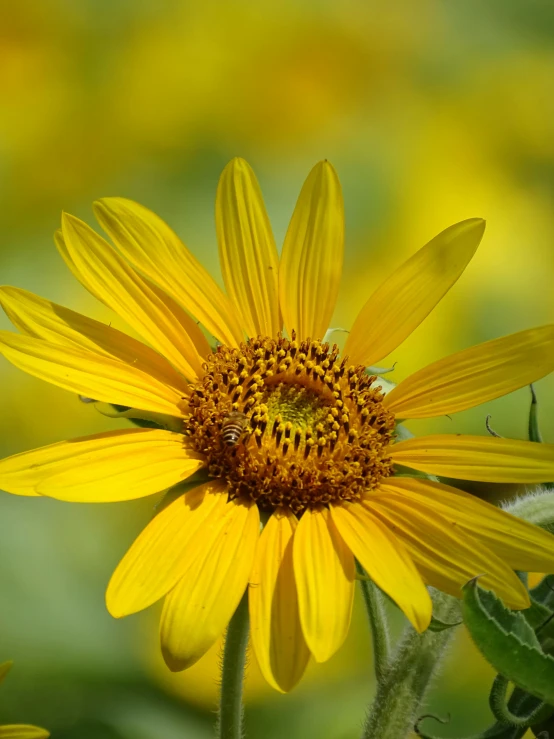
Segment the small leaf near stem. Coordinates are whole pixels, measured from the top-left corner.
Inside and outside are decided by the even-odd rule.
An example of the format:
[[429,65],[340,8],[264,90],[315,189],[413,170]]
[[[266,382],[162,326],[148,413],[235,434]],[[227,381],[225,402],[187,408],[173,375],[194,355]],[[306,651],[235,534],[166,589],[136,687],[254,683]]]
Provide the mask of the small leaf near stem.
[[535,633],[521,613],[509,611],[492,592],[480,589],[475,578],[463,587],[463,609],[464,621],[473,640],[480,651],[490,664],[501,674],[527,692],[547,703],[554,704],[554,658],[544,653]]
[[248,596],[246,590],[228,626],[225,641],[222,666],[220,700],[217,727],[217,739],[243,739],[243,706],[242,701],[243,685],[249,629]]
[[356,568],[370,626],[373,650],[374,668],[376,679],[378,683],[383,681],[389,668],[391,649],[390,636],[383,597],[380,591],[373,581],[367,576],[362,566],[356,560]]

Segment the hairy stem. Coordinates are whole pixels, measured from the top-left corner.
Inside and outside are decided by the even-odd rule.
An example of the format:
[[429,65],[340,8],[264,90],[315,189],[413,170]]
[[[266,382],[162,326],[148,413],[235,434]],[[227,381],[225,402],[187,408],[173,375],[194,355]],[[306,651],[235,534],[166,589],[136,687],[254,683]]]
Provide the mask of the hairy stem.
[[217,739],[243,739],[243,710],[242,699],[244,675],[249,628],[248,605],[248,596],[246,591],[229,624],[226,635],[223,657],[220,699],[217,732]]
[[[421,711],[422,702],[431,680],[438,670],[447,646],[453,636],[454,628],[436,632],[427,631],[423,634],[417,634],[412,627],[407,626],[384,678],[377,686],[377,691],[372,705],[368,713],[361,739],[405,739],[412,733],[414,725]],[[435,591],[433,597],[434,605],[439,617],[447,621],[453,620],[459,612],[459,604],[455,599]]]

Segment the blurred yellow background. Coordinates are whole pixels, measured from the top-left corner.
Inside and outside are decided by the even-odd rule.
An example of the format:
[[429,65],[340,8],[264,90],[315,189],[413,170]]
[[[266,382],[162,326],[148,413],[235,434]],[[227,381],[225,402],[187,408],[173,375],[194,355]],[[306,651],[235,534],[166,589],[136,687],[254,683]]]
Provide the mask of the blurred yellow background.
[[[477,215],[489,221],[482,245],[463,277],[428,320],[389,360],[397,362],[394,380],[448,353],[497,336],[554,321],[554,4],[540,0],[376,1],[187,2],[172,0],[24,0],[0,5],[0,282],[22,287],[123,328],[76,283],[59,259],[51,238],[64,209],[93,223],[90,202],[97,197],[119,195],[140,201],[164,217],[205,265],[219,276],[213,210],[218,174],[233,155],[246,157],[258,174],[277,239],[281,242],[302,181],[315,161],[327,157],[337,169],[346,195],[347,241],[344,281],[333,325],[348,328],[373,288],[409,255],[449,224]],[[11,657],[17,664],[0,692],[0,722],[31,721],[50,727],[56,739],[201,739],[210,737],[217,683],[218,649],[189,673],[171,677],[157,655],[157,611],[114,622],[104,610],[103,593],[111,571],[152,512],[153,500],[96,507],[0,495],[0,662]],[[356,737],[372,690],[370,647],[360,607],[347,644],[329,664],[314,667],[298,689],[284,698],[264,687],[253,663],[249,669],[247,727],[249,739],[297,738],[348,739]],[[0,451],[2,456],[108,427],[108,422],[69,394],[31,378],[0,360]],[[488,724],[487,691],[492,675],[461,631],[448,659],[446,677],[432,691],[430,709],[453,718],[449,726],[428,728],[446,737],[462,736]],[[524,390],[451,418],[413,423],[413,430],[485,433],[485,415],[500,434],[525,439],[529,392]],[[537,382],[543,437],[554,442],[554,377]]]

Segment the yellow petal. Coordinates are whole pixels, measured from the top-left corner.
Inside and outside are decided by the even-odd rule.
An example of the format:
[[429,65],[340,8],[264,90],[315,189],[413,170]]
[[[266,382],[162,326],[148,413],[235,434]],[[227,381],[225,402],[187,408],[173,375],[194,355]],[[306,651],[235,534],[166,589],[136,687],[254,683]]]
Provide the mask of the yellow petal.
[[63,237],[66,249],[61,255],[68,254],[77,268],[79,276],[85,287],[112,309],[189,379],[195,379],[203,374],[202,364],[204,360],[198,353],[196,345],[183,327],[184,319],[178,306],[169,304],[169,299],[164,299],[114,251],[112,247],[85,223],[65,213],[62,220]]
[[104,198],[94,204],[94,211],[98,221],[124,255],[136,268],[149,277],[201,322],[211,334],[227,346],[238,346],[243,338],[239,320],[231,302],[223,293],[212,278],[164,221],[151,211],[135,202],[122,198]]
[[323,338],[330,324],[338,293],[342,271],[344,246],[344,207],[340,182],[334,169],[328,161],[321,161],[312,169],[302,188],[286,235],[281,258],[279,278],[280,302],[285,325],[289,333],[295,328],[301,339],[308,338],[319,339]]
[[544,482],[554,479],[554,445],[498,438],[460,435],[435,435],[409,439],[398,443],[390,448],[390,456],[394,462],[429,474],[466,480],[473,480],[485,482],[535,483]]
[[430,516],[435,511],[450,523],[466,531],[489,548],[513,569],[525,571],[538,571],[546,573],[554,573],[554,536],[550,533],[518,518],[476,497],[450,486],[423,479],[394,477],[379,486],[382,491],[402,495],[407,501],[427,510]]
[[68,390],[97,400],[175,416],[182,416],[183,398],[179,392],[140,370],[116,360],[86,351],[53,344],[45,341],[0,330],[0,353],[14,365],[29,374]]
[[233,500],[208,519],[189,543],[187,554],[190,563],[179,583],[166,597],[160,625],[162,652],[168,667],[173,671],[180,671],[192,665],[214,644],[227,625],[246,589],[253,562],[259,531],[259,514],[257,506],[253,502],[241,503]]
[[[211,351],[210,346],[200,327],[178,304],[151,281],[145,278],[144,282],[147,287],[165,307],[176,324],[181,327],[184,333],[193,343],[199,356],[206,357]],[[58,250],[68,267],[77,280],[83,284],[89,292],[108,307],[112,307],[112,301],[108,293],[107,299],[111,302],[104,301],[105,292],[95,289],[94,282],[87,278],[87,271],[81,270],[66,246],[62,231],[58,229],[54,235],[54,240]]]
[[31,725],[5,725],[0,727],[0,739],[47,739],[50,737],[50,733],[45,729]]
[[438,361],[413,374],[394,388],[385,396],[384,405],[401,418],[425,418],[461,411],[502,396],[539,379],[554,370],[554,324],[539,328],[535,328],[481,344]]
[[405,543],[412,558],[426,581],[430,584],[457,597],[461,597],[461,587],[471,578],[481,575],[480,584],[495,591],[509,607],[518,609],[527,608],[530,604],[526,588],[513,571],[498,557],[466,532],[462,531],[435,511],[429,512],[397,495],[383,491],[372,495],[362,504],[381,517]]
[[102,303],[104,303],[101,291],[95,291],[94,284],[90,281],[87,282],[86,276],[76,263],[71,252],[67,247],[61,227],[54,232],[54,241],[58,251],[67,266],[75,278],[98,300]]
[[224,169],[219,182],[216,200],[216,224],[222,273],[228,294],[242,316],[242,324],[248,336],[253,337],[260,335],[276,337],[282,326],[279,304],[278,285],[278,274],[279,264],[276,246],[258,182],[253,171],[246,161],[235,157]]
[[399,346],[421,323],[458,279],[473,256],[482,238],[485,228],[485,220],[474,218],[463,221],[444,230],[409,259],[387,280],[374,292],[360,312],[347,339],[344,351],[353,364],[374,365]]
[[5,662],[0,664],[0,683],[2,683],[8,673],[9,672],[13,665],[13,661],[7,661]]
[[170,591],[184,574],[188,565],[187,550],[191,539],[210,516],[218,517],[227,500],[226,486],[218,481],[208,483],[195,488],[177,499],[155,517],[142,532],[122,559],[111,578],[106,595],[107,608],[111,615],[117,618],[134,613],[150,606]]
[[41,494],[64,500],[80,502],[109,502],[135,499],[156,493],[185,479],[203,466],[203,461],[186,447],[182,435],[155,429],[126,429],[103,433],[62,442],[12,456],[0,461],[0,489],[19,495]]
[[293,553],[294,570],[298,594],[300,619],[306,643],[317,662],[323,662],[330,658],[344,642],[350,625],[354,588],[354,558],[339,534],[327,509],[308,510],[302,516],[294,536]]
[[176,389],[183,393],[187,393],[187,385],[183,377],[160,355],[142,343],[111,327],[44,299],[27,291],[12,287],[0,287],[0,304],[16,328],[26,335],[52,343],[84,350],[117,359],[152,376],[159,381]]
[[403,544],[368,507],[356,503],[331,507],[331,514],[340,534],[354,555],[374,582],[395,601],[418,632],[423,632],[429,625],[432,613],[432,601],[417,569]]
[[255,654],[262,673],[267,681],[276,689],[283,692],[289,692],[300,680],[308,663],[310,654],[303,636],[299,618],[297,590],[294,578],[292,549],[294,532],[298,522],[291,513],[278,509],[273,514],[264,529],[259,540],[249,587],[250,634]]

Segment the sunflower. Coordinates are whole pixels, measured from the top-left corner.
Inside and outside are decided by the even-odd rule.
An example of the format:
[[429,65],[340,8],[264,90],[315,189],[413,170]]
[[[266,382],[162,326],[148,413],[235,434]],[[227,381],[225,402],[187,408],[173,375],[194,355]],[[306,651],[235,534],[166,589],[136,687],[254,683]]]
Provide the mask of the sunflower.
[[[13,725],[0,725],[0,739],[48,739],[50,733],[44,729],[36,726],[19,724]],[[0,663],[0,682],[1,684],[13,665],[11,661]]]
[[428,365],[387,392],[370,368],[391,353],[418,326],[461,275],[483,236],[485,221],[473,218],[447,228],[408,260],[368,300],[351,328],[343,353],[326,339],[340,283],[344,242],[343,200],[337,175],[327,160],[314,166],[302,189],[279,257],[258,183],[248,163],[236,158],[224,169],[217,191],[216,224],[225,295],[164,221],[142,206],[122,198],[106,198],[94,204],[95,215],[117,250],[82,221],[65,213],[55,243],[76,279],[143,337],[146,343],[17,288],[3,287],[0,301],[21,334],[0,333],[1,351],[8,360],[28,373],[105,404],[150,427],[119,430],[55,444],[1,461],[0,487],[11,493],[84,502],[120,501],[159,493],[201,473],[203,477],[163,507],[134,542],[113,575],[107,590],[107,607],[115,618],[131,614],[165,598],[161,620],[161,648],[168,667],[175,672],[194,664],[221,635],[248,587],[252,645],[264,676],[277,690],[289,691],[301,677],[311,656],[324,662],[341,646],[350,625],[357,559],[372,580],[397,603],[419,633],[429,626],[433,608],[426,584],[458,596],[462,585],[476,574],[513,609],[529,607],[529,595],[513,569],[554,573],[554,537],[462,491],[429,479],[429,475],[495,482],[537,483],[554,478],[554,446],[489,437],[438,435],[399,440],[398,420],[431,417],[461,411],[510,392],[544,376],[554,368],[554,325],[536,328],[479,345]]

